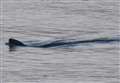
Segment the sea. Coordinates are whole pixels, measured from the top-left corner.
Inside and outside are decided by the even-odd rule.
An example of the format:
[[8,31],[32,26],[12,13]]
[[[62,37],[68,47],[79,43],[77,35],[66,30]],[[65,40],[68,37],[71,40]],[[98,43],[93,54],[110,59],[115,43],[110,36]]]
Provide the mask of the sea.
[[81,44],[72,46],[64,46],[49,48],[22,47],[18,47],[15,51],[10,51],[9,47],[4,43],[8,42],[9,38],[13,38],[27,43],[36,42],[42,42],[58,40],[60,39],[67,40],[73,39],[78,40],[82,40],[100,38],[111,38],[120,36],[119,33],[119,6],[120,0],[1,0],[0,3],[1,4],[0,8],[1,12],[0,17],[0,59],[1,67],[0,77],[1,83],[120,83],[120,74],[119,67],[120,65],[119,42],[109,43],[100,43]]

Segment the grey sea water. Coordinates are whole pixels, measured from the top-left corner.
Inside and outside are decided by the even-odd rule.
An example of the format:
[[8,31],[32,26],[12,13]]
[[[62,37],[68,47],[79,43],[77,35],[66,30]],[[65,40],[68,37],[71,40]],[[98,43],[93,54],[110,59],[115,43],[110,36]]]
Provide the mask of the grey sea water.
[[0,45],[0,54],[1,70],[0,75],[1,83],[62,83],[119,83],[119,43],[114,43],[96,44],[98,43],[90,44],[81,44],[71,47],[63,47],[47,48],[17,47],[16,51],[10,52],[8,46],[4,45],[10,37],[23,41],[34,42],[49,41],[53,41],[59,39],[63,39],[67,40],[72,39],[80,40],[99,38],[105,37],[108,38],[119,36],[119,0],[1,0],[1,15],[0,30],[1,34],[0,39],[1,40]]

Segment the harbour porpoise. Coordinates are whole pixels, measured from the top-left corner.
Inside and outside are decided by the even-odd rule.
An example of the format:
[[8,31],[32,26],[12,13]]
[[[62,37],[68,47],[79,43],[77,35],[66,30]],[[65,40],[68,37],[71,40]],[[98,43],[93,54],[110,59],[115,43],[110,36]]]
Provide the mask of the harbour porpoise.
[[107,38],[101,38],[93,39],[85,40],[81,40],[75,41],[77,40],[73,41],[61,41],[63,40],[48,42],[50,43],[38,44],[34,44],[30,45],[29,43],[29,45],[25,44],[20,41],[13,38],[11,38],[7,41],[9,42],[5,44],[8,45],[10,49],[12,49],[18,46],[29,47],[34,47],[47,48],[59,46],[66,45],[80,44],[85,43],[106,43],[115,42],[119,42],[120,40],[119,38],[111,38],[113,39]]

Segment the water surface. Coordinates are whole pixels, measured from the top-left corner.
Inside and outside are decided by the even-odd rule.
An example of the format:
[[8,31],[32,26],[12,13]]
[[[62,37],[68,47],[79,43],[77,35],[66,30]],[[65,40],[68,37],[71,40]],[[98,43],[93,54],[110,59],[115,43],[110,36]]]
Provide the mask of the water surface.
[[68,48],[64,47],[58,48],[37,48],[29,47],[25,48],[19,47],[13,52],[9,52],[9,48],[5,44],[10,37],[15,38],[22,41],[43,41],[59,39],[63,39],[67,40],[72,39],[82,39],[80,40],[99,38],[103,37],[107,37],[112,38],[120,35],[118,33],[119,29],[118,20],[119,13],[118,4],[119,0],[80,0],[75,0],[77,1],[71,0],[32,0],[1,0],[2,4],[1,9],[2,10],[0,28],[1,34],[0,38],[1,42],[1,51],[0,53],[2,74],[1,78],[3,83],[22,83],[26,82],[31,83],[62,83],[60,82],[67,83],[119,83],[119,51],[119,43],[94,44],[90,44],[78,45]]

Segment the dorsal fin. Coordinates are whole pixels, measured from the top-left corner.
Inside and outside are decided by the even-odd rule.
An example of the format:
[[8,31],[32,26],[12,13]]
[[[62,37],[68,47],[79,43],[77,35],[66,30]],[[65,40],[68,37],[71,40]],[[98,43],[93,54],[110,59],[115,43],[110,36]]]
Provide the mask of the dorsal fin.
[[9,46],[25,46],[23,43],[15,39],[11,38],[9,40],[9,44],[8,42]]

